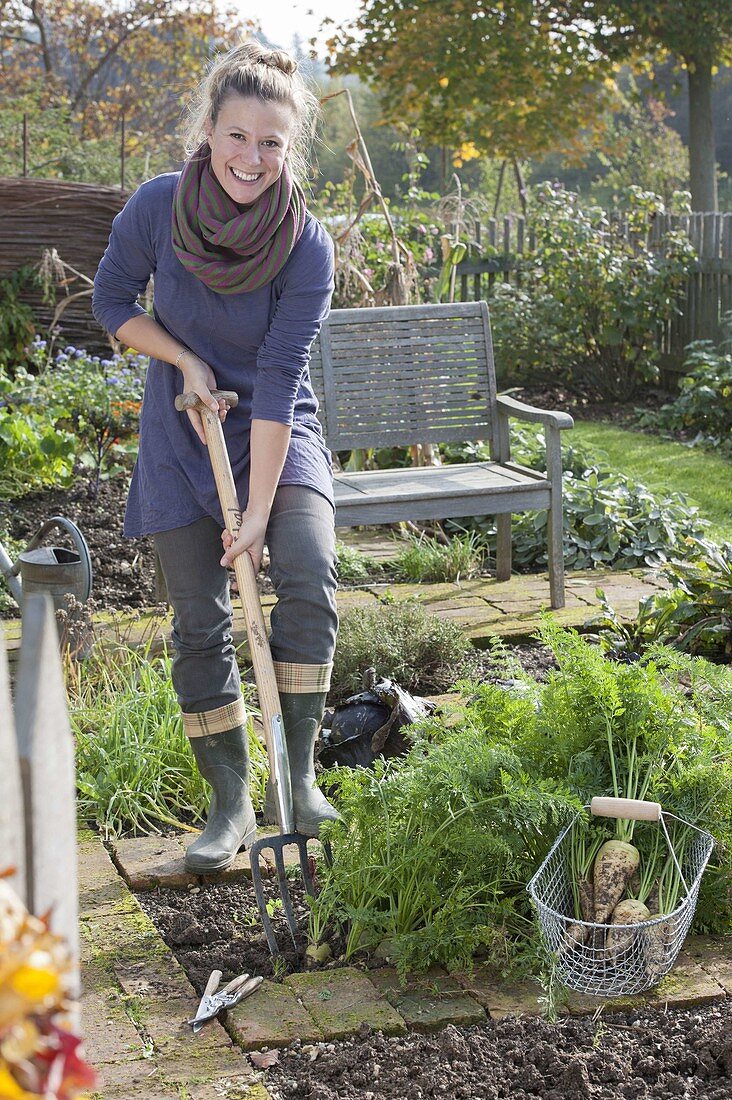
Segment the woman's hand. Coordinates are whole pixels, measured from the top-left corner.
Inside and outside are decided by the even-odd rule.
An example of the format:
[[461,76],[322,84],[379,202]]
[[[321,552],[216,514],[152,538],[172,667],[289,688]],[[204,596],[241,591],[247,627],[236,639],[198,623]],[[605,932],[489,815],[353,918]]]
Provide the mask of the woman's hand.
[[242,516],[242,522],[235,540],[229,530],[224,530],[221,536],[224,549],[221,565],[225,567],[230,566],[238,555],[244,552],[248,552],[253,564],[255,573],[260,569],[267,525],[267,519],[263,516],[249,513],[245,511]]
[[[187,351],[181,358],[179,368],[183,378],[183,393],[193,392],[214,412],[218,412],[221,422],[225,421],[227,409],[225,402],[221,400],[217,401],[211,391],[217,388],[213,369],[191,351]],[[186,409],[187,414],[197,435],[203,444],[206,445],[205,433],[201,413],[195,409]]]

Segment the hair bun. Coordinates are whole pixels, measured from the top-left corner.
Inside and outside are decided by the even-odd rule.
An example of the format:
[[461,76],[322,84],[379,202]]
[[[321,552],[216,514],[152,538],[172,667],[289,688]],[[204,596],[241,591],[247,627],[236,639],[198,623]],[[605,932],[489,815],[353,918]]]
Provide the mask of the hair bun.
[[279,70],[287,75],[292,75],[297,71],[298,67],[297,61],[284,51],[276,50],[270,50],[262,53],[257,59],[257,62]]

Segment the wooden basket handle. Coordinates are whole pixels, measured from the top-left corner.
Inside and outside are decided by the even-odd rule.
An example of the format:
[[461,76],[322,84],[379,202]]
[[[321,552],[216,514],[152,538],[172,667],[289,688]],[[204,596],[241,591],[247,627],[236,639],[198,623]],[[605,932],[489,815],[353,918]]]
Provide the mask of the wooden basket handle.
[[595,816],[648,821],[657,821],[661,819],[662,809],[660,803],[648,801],[633,799],[595,796],[592,800],[590,806],[591,813]]

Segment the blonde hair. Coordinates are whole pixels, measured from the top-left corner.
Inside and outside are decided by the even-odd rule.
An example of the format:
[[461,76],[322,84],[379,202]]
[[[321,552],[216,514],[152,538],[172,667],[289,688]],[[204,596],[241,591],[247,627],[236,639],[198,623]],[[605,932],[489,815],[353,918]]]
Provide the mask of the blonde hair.
[[231,96],[255,97],[264,102],[285,103],[292,107],[294,118],[293,139],[287,157],[293,177],[302,183],[311,172],[310,152],[320,111],[319,100],[309,89],[298,69],[298,63],[285,51],[268,49],[252,38],[214,59],[206,76],[195,91],[189,106],[189,120],[185,134],[186,155],[190,157],[205,139],[208,125],[215,125],[223,103]]

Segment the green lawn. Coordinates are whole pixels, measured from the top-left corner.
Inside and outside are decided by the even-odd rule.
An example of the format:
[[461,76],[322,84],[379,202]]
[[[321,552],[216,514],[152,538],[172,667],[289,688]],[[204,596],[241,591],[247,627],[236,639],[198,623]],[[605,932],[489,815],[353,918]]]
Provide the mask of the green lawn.
[[678,443],[604,423],[576,421],[574,430],[563,437],[605,453],[610,464],[622,473],[638,480],[654,491],[678,491],[699,508],[702,517],[712,524],[709,534],[715,541],[732,540],[732,463],[699,448],[690,448]]

